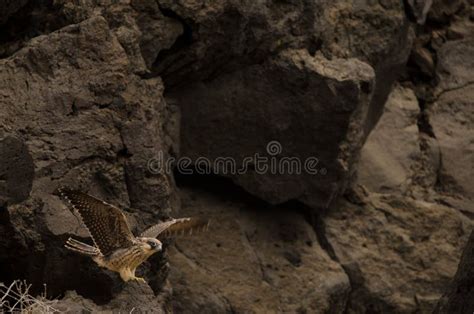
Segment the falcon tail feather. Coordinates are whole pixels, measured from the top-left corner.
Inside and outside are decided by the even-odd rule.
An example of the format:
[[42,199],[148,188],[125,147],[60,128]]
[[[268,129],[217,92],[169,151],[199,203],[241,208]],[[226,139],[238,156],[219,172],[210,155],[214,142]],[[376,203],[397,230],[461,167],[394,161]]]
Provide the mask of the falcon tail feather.
[[100,251],[95,247],[84,243],[79,241],[72,238],[69,238],[66,242],[65,247],[70,250],[80,253],[85,255],[94,256],[100,255]]

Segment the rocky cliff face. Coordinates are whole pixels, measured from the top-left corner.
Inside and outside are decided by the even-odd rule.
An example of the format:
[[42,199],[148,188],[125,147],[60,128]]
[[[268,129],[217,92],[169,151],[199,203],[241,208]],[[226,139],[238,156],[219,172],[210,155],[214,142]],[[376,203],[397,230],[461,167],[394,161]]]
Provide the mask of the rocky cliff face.
[[[472,229],[474,156],[472,62],[474,36],[471,7],[467,1],[233,1],[170,1],[166,0],[80,1],[5,1],[0,8],[0,283],[25,278],[39,292],[46,283],[51,296],[59,296],[58,308],[65,309],[207,312],[395,313],[432,312],[455,273],[463,248]],[[62,184],[78,188],[123,208],[135,232],[156,221],[173,216],[208,216],[213,220],[209,233],[170,243],[164,253],[150,259],[141,269],[149,284],[123,284],[116,275],[98,268],[92,261],[64,250],[63,243],[71,234],[86,240],[88,232],[52,192]],[[315,161],[311,172],[261,171],[258,164],[245,158],[256,155],[278,161],[290,158]],[[188,175],[156,170],[150,162],[160,158],[189,158],[188,170],[200,170],[199,158],[208,162],[204,170],[214,175]],[[454,284],[468,280],[471,255],[465,253]],[[231,168],[216,166],[221,158],[235,161]],[[451,298],[460,296],[452,291],[443,298],[444,305]]]

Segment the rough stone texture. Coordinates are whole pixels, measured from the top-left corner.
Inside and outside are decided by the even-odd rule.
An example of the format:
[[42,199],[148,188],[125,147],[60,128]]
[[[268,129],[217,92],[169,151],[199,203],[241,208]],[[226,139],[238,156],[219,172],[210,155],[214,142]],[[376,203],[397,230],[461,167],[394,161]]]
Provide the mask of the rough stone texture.
[[[413,23],[424,17],[423,7],[431,1],[334,1],[146,0],[92,1],[40,0],[1,3],[0,12],[0,281],[26,279],[40,292],[45,282],[51,295],[66,295],[58,304],[66,310],[137,311],[170,311],[171,304],[177,312],[368,312],[431,312],[453,273],[472,224],[460,212],[472,216],[472,98],[472,26],[466,1],[434,1],[425,26],[417,26],[418,38],[412,51]],[[116,275],[98,268],[90,259],[64,251],[64,240],[72,234],[84,240],[88,233],[52,192],[59,185],[78,187],[123,208],[135,231],[170,214],[170,204],[175,216],[208,215],[215,219],[211,233],[171,245],[171,266],[167,265],[166,254],[156,255],[140,269],[151,285],[123,284]],[[173,194],[173,177],[148,172],[147,162],[161,151],[176,156],[235,157],[239,162],[243,157],[265,152],[270,140],[280,141],[283,150],[274,157],[319,157],[318,175],[285,176],[257,175],[255,169],[241,176],[231,176],[234,182],[269,203],[285,203],[275,207],[242,193],[234,197],[229,189],[215,191],[202,180],[182,190],[183,210],[178,212],[179,196]],[[369,189],[388,193],[382,197],[355,185],[345,196],[353,203],[337,200],[351,181],[363,142],[385,112],[365,151],[381,157],[382,142],[390,156],[381,161],[378,173],[363,163],[358,175]],[[383,107],[398,74],[410,54],[409,79],[393,92],[386,111]],[[329,207],[329,214],[312,217],[320,209]],[[166,280],[168,270],[174,294]]]
[[434,308],[440,296],[454,274],[463,248],[472,229],[472,222],[454,209],[431,203],[411,200],[401,196],[369,194],[363,205],[357,205],[342,201],[325,219],[327,240],[337,259],[349,275],[352,287],[348,307],[348,313],[365,313],[369,312],[382,313],[430,313]]
[[34,174],[34,167],[32,158],[24,142],[17,138],[8,136],[4,138],[0,138],[0,206],[4,206],[8,203],[20,202],[26,200],[29,196],[32,186]]
[[474,201],[474,84],[474,64],[472,56],[474,52],[474,38],[447,42],[438,53],[438,74],[441,78],[441,82],[438,87],[438,98],[429,109],[430,122],[440,147],[442,158],[442,167],[440,177],[440,185],[445,191],[460,195]]
[[253,200],[241,192],[236,192],[226,184],[220,182],[210,185],[200,182],[198,187],[189,184],[181,189],[182,207],[179,215],[204,216],[211,217],[211,225],[208,234],[197,236],[191,239],[177,240],[170,254],[170,262],[173,266],[170,273],[170,281],[173,287],[173,306],[176,313],[190,312],[221,313],[261,313],[276,312],[343,313],[350,288],[348,278],[340,266],[329,258],[325,251],[320,247],[313,229],[300,214],[294,215],[295,208],[290,206],[273,209],[263,203]]
[[470,313],[474,312],[474,232],[472,232],[468,243],[465,248],[456,274],[447,291],[440,300],[434,313]]
[[[436,10],[430,13],[426,26],[420,29],[408,66],[409,75],[402,84],[415,92],[420,111],[415,121],[410,113],[394,117],[388,101],[385,112],[363,150],[359,170],[359,181],[371,190],[387,193],[374,199],[370,192],[348,195],[358,206],[346,204],[331,213],[326,222],[328,239],[351,280],[352,290],[348,308],[357,313],[368,311],[431,313],[440,294],[447,291],[437,307],[437,313],[472,313],[470,301],[473,296],[470,286],[471,276],[465,265],[472,265],[469,243],[465,250],[464,257],[454,281],[450,286],[449,281],[466,238],[472,229],[472,223],[462,215],[473,218],[474,209],[472,198],[474,160],[472,127],[473,123],[472,57],[474,28],[462,8],[462,1],[435,1]],[[398,168],[387,164],[394,158],[409,165],[412,174],[401,188],[381,189],[377,184],[389,170]],[[388,166],[376,174],[376,180],[369,179],[375,163],[365,162],[371,141],[376,138],[385,138],[383,151],[391,152],[388,157],[382,158],[382,153],[373,154]],[[408,121],[413,126],[416,120],[418,127],[407,138],[404,127]],[[399,102],[405,97],[395,90],[390,97]],[[399,171],[389,177],[392,181],[401,173],[405,179],[406,171]],[[388,127],[393,123],[401,123],[399,131]],[[352,234],[358,224],[360,214],[360,233]],[[372,205],[361,207],[369,199]],[[417,197],[419,201],[413,201],[410,197]],[[335,224],[338,228],[330,234]],[[422,240],[423,234],[427,234],[426,240]],[[353,208],[349,212],[343,208]]]
[[411,89],[398,86],[393,90],[385,107],[385,111],[376,127],[368,138],[361,152],[361,156],[358,166],[358,183],[362,184],[370,190],[375,192],[392,191],[397,191],[406,189],[411,180],[413,168],[416,162],[420,157],[419,134],[417,123],[420,110],[418,105],[418,101],[414,93]]
[[[298,199],[315,207],[326,207],[331,200],[344,189],[352,170],[352,165],[364,140],[364,125],[372,90],[373,70],[368,65],[356,60],[335,59],[330,61],[321,56],[312,57],[304,50],[288,50],[271,60],[260,65],[250,66],[241,71],[221,76],[218,80],[193,86],[169,97],[179,100],[182,114],[181,147],[182,155],[195,160],[202,156],[210,159],[213,164],[220,157],[235,157],[237,169],[244,168],[244,159],[258,154],[269,158],[296,157],[303,162],[315,156],[320,162],[311,169],[323,173],[317,174],[308,172],[302,167],[300,172],[263,170],[254,161],[246,173],[238,175],[229,168],[220,169],[215,167],[214,171],[230,176],[248,191],[271,203],[281,203],[291,199]],[[266,145],[275,139],[282,147],[274,152],[269,152]]]
[[[71,25],[51,34],[34,38],[22,49],[9,58],[0,60],[0,92],[2,104],[0,130],[2,134],[1,155],[3,159],[14,153],[15,158],[9,158],[8,164],[2,164],[2,180],[6,179],[7,195],[17,203],[1,209],[2,243],[0,257],[2,282],[24,277],[38,289],[46,283],[52,296],[68,290],[75,290],[81,295],[103,304],[116,296],[122,301],[124,285],[115,275],[100,269],[89,259],[67,251],[62,245],[69,235],[87,236],[78,221],[58,198],[51,194],[59,185],[69,185],[89,192],[124,208],[133,207],[129,211],[133,225],[142,227],[167,214],[168,200],[171,190],[165,175],[152,175],[147,169],[147,161],[165,148],[163,142],[163,122],[168,115],[165,102],[162,97],[163,87],[160,78],[144,80],[135,75],[125,51],[103,17],[97,15],[78,24]],[[158,288],[164,284],[159,273],[159,256],[149,277],[152,285]],[[15,176],[7,166],[15,166],[15,162],[24,166]],[[32,180],[33,165],[36,176]],[[128,298],[135,298],[131,291]],[[140,218],[135,222],[134,215]]]
[[64,16],[69,20],[76,23],[92,16],[100,14],[107,20],[112,31],[126,52],[130,62],[130,65],[134,72],[142,75],[146,74],[161,50],[170,48],[182,32],[182,26],[180,22],[175,19],[164,16],[160,10],[158,2],[151,0],[139,0],[127,1],[123,0],[110,2],[111,1],[87,1],[84,3],[73,2],[66,0],[59,0],[55,2],[59,10],[60,14]]
[[60,300],[51,305],[53,308],[59,311],[73,313],[79,313],[87,311],[90,312],[96,312],[102,310],[95,303],[88,299],[86,299],[79,295],[74,291],[67,291],[64,297]]
[[103,313],[116,313],[119,308],[121,311],[129,313],[167,313],[168,309],[163,308],[164,300],[156,296],[149,286],[144,285],[134,282],[132,282],[123,289],[116,297],[116,298],[107,305],[99,306],[90,300],[82,297],[74,291],[67,291],[62,299],[56,301],[51,306],[58,311],[70,313],[94,313],[98,312]]
[[440,77],[440,83],[438,86],[438,93],[442,94],[455,89],[460,89],[474,83],[474,74],[471,72],[474,67],[474,61],[471,57],[474,50],[474,34],[472,34],[471,38],[467,38],[463,40],[448,41],[439,49],[438,54],[439,61],[437,70]]
[[[183,30],[180,22],[176,19],[164,16],[159,8],[157,0],[127,0],[111,1],[103,0],[97,1],[39,0],[37,1],[9,1],[0,8],[8,11],[5,12],[0,11],[0,18],[4,18],[5,26],[0,19],[0,25],[2,29],[2,36],[0,36],[0,57],[11,55],[25,45],[30,39],[59,29],[70,24],[76,24],[94,16],[103,16],[108,22],[110,28],[127,53],[131,67],[135,73],[145,74],[154,61],[161,50],[170,48]],[[21,6],[25,6],[16,13],[11,10],[18,10]]]
[[453,0],[449,1],[443,0],[433,0],[433,4],[429,14],[428,19],[438,23],[448,23],[452,19],[454,15],[465,7],[469,1],[461,0]]
[[442,171],[440,179],[440,183],[445,190],[457,193],[474,201],[474,171],[472,166],[474,163],[474,84],[459,90],[445,93],[435,104],[430,110],[431,123],[441,149],[442,159]]
[[[231,72],[248,65],[259,63],[285,49],[306,49],[312,54],[321,49],[327,58],[333,56],[343,58],[358,57],[374,66],[377,70],[383,68],[392,70],[403,65],[410,49],[410,43],[408,34],[409,24],[406,19],[403,4],[396,0],[388,0],[381,3],[360,1],[356,3],[344,0],[327,2],[323,1],[239,1],[235,0],[217,1],[209,1],[203,4],[192,1],[180,1],[162,0],[159,7],[178,16],[186,27],[183,36],[170,51],[161,55],[157,60],[155,70],[162,75],[168,87],[198,81],[212,79],[223,73]],[[379,83],[390,87],[393,81],[387,78],[394,71],[385,71],[385,83]]]
[[[193,157],[200,156],[213,160],[218,157],[232,157],[240,163],[243,157],[265,152],[266,144],[273,140],[281,141],[286,156],[299,157],[316,156],[327,171],[327,176],[255,175],[255,171],[233,177],[234,181],[250,192],[272,203],[280,203],[290,199],[298,199],[313,207],[325,208],[344,190],[351,178],[361,144],[380,116],[386,99],[397,73],[408,57],[412,37],[402,4],[398,1],[385,1],[383,5],[359,3],[353,5],[350,1],[318,2],[271,2],[211,1],[201,6],[189,1],[162,1],[161,6],[177,14],[186,26],[178,45],[159,56],[153,70],[162,75],[168,92],[166,97],[179,105],[182,111],[181,156]],[[369,83],[368,70],[360,71],[362,63],[352,58],[356,58],[374,68],[375,76],[373,83]],[[341,109],[341,102],[351,98],[351,106]],[[332,73],[322,70],[326,65],[332,69]],[[333,73],[342,74],[336,78]]]
[[[458,209],[472,218],[474,211],[474,182],[473,178],[474,172],[473,168],[474,160],[474,131],[473,127],[474,117],[473,105],[474,93],[472,72],[474,67],[468,54],[473,51],[474,43],[472,39],[446,43],[440,50],[440,62],[439,73],[442,79],[438,92],[439,97],[429,109],[430,121],[439,144],[442,158],[442,165],[439,177],[440,188],[445,195],[444,200],[448,205]],[[473,234],[465,249],[456,276],[439,303],[436,313],[471,313],[474,309],[472,301],[474,296],[472,288],[473,277],[472,273],[473,253]]]
[[[426,25],[418,30],[418,36],[408,64],[408,76],[404,78],[404,84],[411,87],[415,92],[419,101],[421,111],[418,120],[421,157],[415,167],[413,180],[408,193],[419,197],[451,206],[472,217],[474,212],[472,197],[473,156],[472,111],[472,92],[471,85],[473,81],[472,72],[474,68],[471,56],[473,52],[474,24],[469,17],[469,8],[464,1],[435,1]],[[441,10],[447,14],[440,14]]]

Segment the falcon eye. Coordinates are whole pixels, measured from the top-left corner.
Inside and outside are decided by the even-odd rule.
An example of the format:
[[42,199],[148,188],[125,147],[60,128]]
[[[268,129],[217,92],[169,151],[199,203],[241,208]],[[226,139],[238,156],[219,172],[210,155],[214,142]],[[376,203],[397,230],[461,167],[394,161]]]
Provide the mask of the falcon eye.
[[150,241],[150,242],[147,243],[152,247],[150,248],[156,248],[157,247],[157,243],[155,242]]

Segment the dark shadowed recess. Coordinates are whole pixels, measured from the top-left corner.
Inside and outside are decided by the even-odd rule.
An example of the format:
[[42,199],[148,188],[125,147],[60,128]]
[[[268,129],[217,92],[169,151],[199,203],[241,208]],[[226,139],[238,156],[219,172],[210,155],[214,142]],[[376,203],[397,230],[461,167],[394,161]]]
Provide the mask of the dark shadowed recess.
[[178,21],[182,24],[183,29],[183,33],[178,37],[172,46],[168,49],[164,49],[159,52],[157,57],[152,66],[153,71],[150,75],[153,77],[157,75],[163,76],[163,79],[166,80],[165,78],[166,74],[170,67],[172,67],[177,54],[179,58],[180,56],[177,52],[191,45],[193,41],[192,21],[187,21],[176,13],[170,9],[162,7],[158,1],[159,8],[162,14],[167,17],[174,19]]
[[429,116],[427,112],[426,100],[420,99],[418,101],[420,109],[420,112],[417,123],[419,131],[433,138],[436,138],[435,134],[431,125],[429,121]]
[[209,192],[225,201],[234,201],[246,203],[250,209],[264,211],[288,211],[303,216],[306,221],[313,227],[319,243],[322,248],[326,250],[331,258],[335,257],[333,250],[330,246],[328,241],[325,236],[325,231],[323,218],[324,214],[324,210],[315,211],[304,204],[297,200],[290,200],[278,205],[272,205],[249,193],[241,187],[237,185],[230,179],[214,174],[197,174],[194,168],[187,169],[192,170],[194,174],[185,174],[175,171],[174,175],[176,182],[178,188],[183,187],[191,188]]
[[55,6],[53,0],[29,0],[25,5],[15,12],[2,24],[0,24],[0,58],[5,58],[11,55],[20,49],[32,38],[55,31],[69,24],[65,16],[61,14],[59,6]]
[[184,174],[175,170],[174,175],[177,187],[190,187],[207,191],[219,196],[224,200],[242,201],[251,204],[256,205],[255,207],[270,209],[272,206],[264,201],[255,196],[252,195],[239,186],[233,183],[231,179],[220,176],[216,174],[199,174],[199,170],[192,166],[186,169],[186,170],[194,174]]
[[[188,17],[183,17],[172,9],[159,4],[160,11],[165,16],[173,19],[181,23],[183,32],[175,41],[171,47],[160,51],[151,68],[151,72],[141,76],[145,78],[160,76],[165,86],[165,96],[172,91],[179,91],[181,87],[200,81],[211,81],[226,73],[236,71],[246,66],[261,63],[286,48],[286,44],[272,52],[268,49],[268,42],[258,42],[252,36],[252,29],[266,29],[266,20],[257,18],[250,18],[231,5],[224,14],[217,16],[211,21],[201,24]],[[239,33],[234,30],[245,26],[244,36],[249,40],[249,44],[239,53],[232,47],[238,40]],[[308,43],[308,49],[312,54],[321,47],[322,41],[313,40]],[[209,33],[212,27],[223,27],[223,35],[214,37]],[[202,56],[200,49],[196,49],[195,45],[207,50]],[[208,41],[206,47],[201,44]]]

